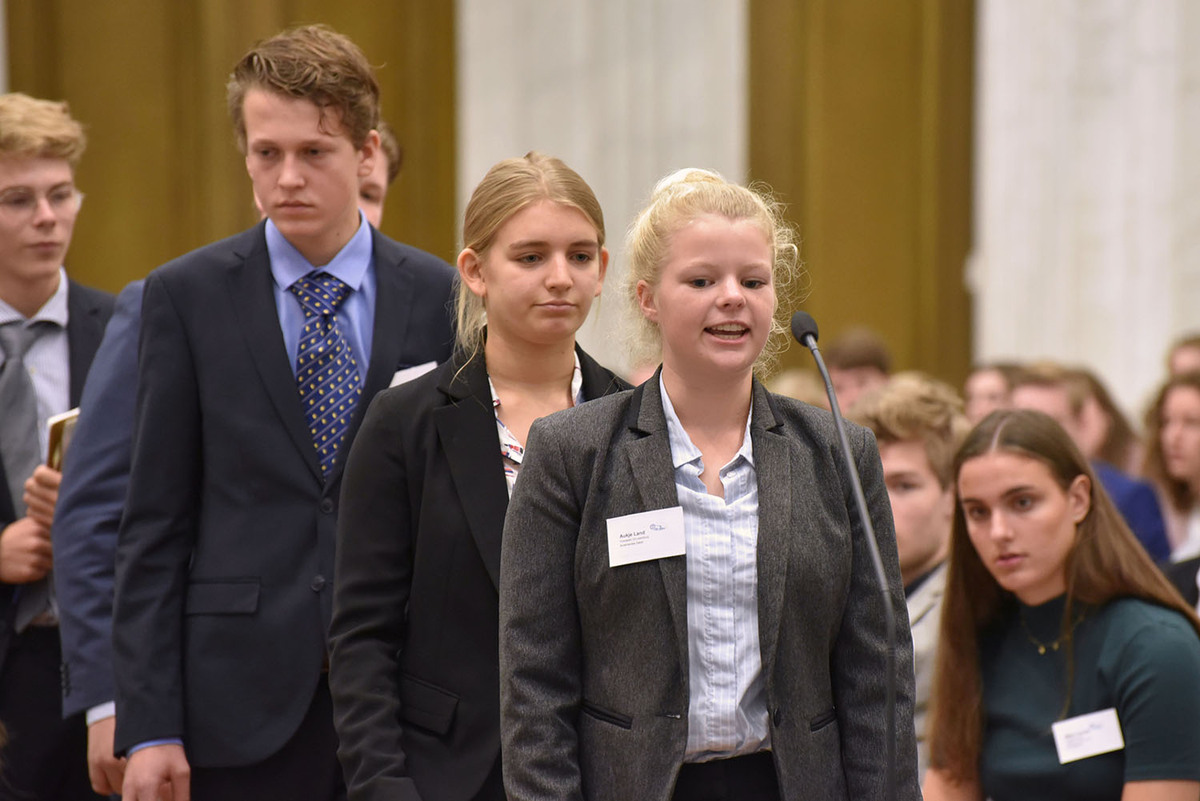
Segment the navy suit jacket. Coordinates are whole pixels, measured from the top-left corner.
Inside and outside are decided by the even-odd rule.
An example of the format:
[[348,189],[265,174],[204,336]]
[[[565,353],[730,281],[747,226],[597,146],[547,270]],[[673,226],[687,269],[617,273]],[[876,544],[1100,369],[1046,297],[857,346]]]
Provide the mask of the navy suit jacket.
[[129,483],[130,453],[137,389],[137,357],[144,281],[129,283],[119,296],[80,399],[81,412],[71,444],[71,458],[65,463],[52,535],[55,558],[55,584],[60,607],[60,632],[63,656],[62,673],[63,716],[69,716],[116,698],[112,671],[111,630],[114,565],[118,529]]
[[1167,577],[1178,590],[1189,606],[1196,607],[1200,599],[1200,588],[1197,583],[1198,572],[1200,572],[1200,556],[1177,563],[1165,563],[1160,565]]
[[[113,307],[113,295],[68,281],[68,322],[67,327],[69,370],[69,403],[73,407],[79,404],[85,380]],[[11,642],[16,608],[15,598],[18,586],[0,583],[0,665],[2,665]],[[13,499],[9,496],[7,480],[2,463],[0,461],[0,530],[16,520]]]
[[1170,554],[1170,546],[1157,495],[1149,483],[1131,477],[1107,463],[1096,461],[1092,465],[1100,481],[1129,526],[1152,559],[1157,562],[1167,559]]
[[[262,223],[253,229],[186,255],[152,272],[145,283],[140,340],[137,405],[129,494],[118,537],[113,622],[113,652],[117,708],[116,751],[150,740],[182,738],[192,766],[221,767],[257,764],[288,742],[308,710],[326,657],[326,634],[331,614],[334,546],[341,467],[323,477],[280,328]],[[374,394],[387,386],[397,369],[449,357],[453,340],[448,308],[454,272],[444,261],[373,232],[377,290],[371,358],[351,438]]]

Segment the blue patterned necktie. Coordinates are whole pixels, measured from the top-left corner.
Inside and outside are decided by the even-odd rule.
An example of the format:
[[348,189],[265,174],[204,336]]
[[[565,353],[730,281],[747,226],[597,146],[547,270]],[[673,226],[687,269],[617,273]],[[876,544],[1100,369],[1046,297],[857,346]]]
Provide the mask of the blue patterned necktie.
[[296,369],[299,392],[323,475],[328,475],[339,456],[362,390],[356,356],[339,326],[336,313],[351,291],[349,286],[328,273],[321,272],[301,278],[289,287],[303,309],[305,317],[304,326],[299,342]]

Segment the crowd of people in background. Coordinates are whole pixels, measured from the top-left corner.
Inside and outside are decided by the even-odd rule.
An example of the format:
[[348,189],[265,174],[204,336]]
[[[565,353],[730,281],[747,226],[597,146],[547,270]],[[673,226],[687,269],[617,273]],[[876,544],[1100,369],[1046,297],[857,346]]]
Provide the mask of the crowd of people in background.
[[[1199,743],[1188,725],[1200,712],[1194,687],[1200,668],[1195,610],[1200,596],[1200,503],[1200,336],[1185,336],[1168,348],[1162,385],[1145,411],[1141,435],[1093,370],[1049,362],[980,364],[969,373],[962,392],[919,372],[890,373],[887,343],[865,329],[853,329],[826,349],[829,372],[850,418],[872,429],[877,438],[894,519],[901,572],[908,604],[916,675],[915,722],[926,799],[1034,798],[1195,798]],[[1077,763],[1056,751],[1053,724],[1106,708],[1115,709],[1124,749],[1088,753]],[[794,369],[772,379],[771,388],[829,406],[816,372]],[[1021,561],[1040,561],[1052,580],[1023,585]],[[1055,527],[1064,533],[1055,553],[1039,557],[1037,539],[1050,539]],[[1057,518],[1032,510],[1048,508],[1056,500]],[[875,387],[855,392],[865,378]]]
[[[663,177],[627,233],[625,281],[616,289],[636,371],[625,379],[594,361],[575,340],[609,273],[605,218],[592,187],[563,161],[535,151],[494,164],[470,196],[455,265],[378,232],[387,188],[399,175],[403,151],[380,117],[378,83],[361,49],[330,28],[312,24],[260,41],[233,68],[226,91],[260,223],[172,261],[113,296],[71,282],[64,266],[82,196],[73,179],[86,139],[64,103],[0,95],[0,724],[0,801],[278,799],[777,801],[805,798],[1053,799],[1198,800],[1200,789],[1200,337],[1181,338],[1166,355],[1169,373],[1137,427],[1090,369],[1046,362],[980,364],[959,391],[932,376],[895,370],[887,344],[865,327],[849,330],[825,350],[832,382],[847,417],[853,467],[846,466],[823,384],[812,371],[788,370],[763,383],[786,340],[799,264],[796,237],[774,197],[700,168]],[[46,422],[76,406],[81,410],[62,465]]]

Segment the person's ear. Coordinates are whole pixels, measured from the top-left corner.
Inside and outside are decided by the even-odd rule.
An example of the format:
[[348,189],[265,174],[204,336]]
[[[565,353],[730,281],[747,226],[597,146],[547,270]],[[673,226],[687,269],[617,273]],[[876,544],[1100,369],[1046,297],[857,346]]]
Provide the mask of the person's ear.
[[595,292],[596,297],[600,296],[604,279],[606,275],[607,268],[609,260],[609,252],[607,248],[601,247],[599,253],[599,269],[598,280]]
[[372,129],[368,134],[362,148],[358,149],[359,159],[357,174],[360,179],[369,176],[374,169],[376,159],[382,158],[381,142],[378,132]]
[[1091,504],[1091,481],[1087,475],[1079,474],[1072,482],[1067,491],[1068,506],[1073,520],[1076,525],[1080,524],[1086,517],[1090,510]]
[[636,286],[636,295],[639,307],[644,317],[651,322],[658,323],[658,312],[653,288],[645,280],[639,280]]
[[457,261],[457,267],[462,281],[472,293],[482,298],[486,298],[486,282],[482,272],[482,260],[475,250],[466,248],[460,252]]

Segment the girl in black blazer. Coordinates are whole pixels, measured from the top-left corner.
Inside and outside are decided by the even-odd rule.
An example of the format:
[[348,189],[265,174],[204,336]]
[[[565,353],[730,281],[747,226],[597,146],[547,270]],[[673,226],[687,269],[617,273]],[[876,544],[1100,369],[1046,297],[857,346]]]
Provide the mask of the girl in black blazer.
[[576,346],[575,335],[600,291],[608,259],[602,211],[590,186],[558,159],[532,153],[495,164],[475,190],[466,209],[457,310],[458,346],[451,360],[421,377],[380,394],[371,405],[348,457],[341,498],[330,658],[330,684],[349,799],[503,800],[499,752],[498,585],[501,535],[509,494],[519,471],[529,427],[536,418],[627,386]]

